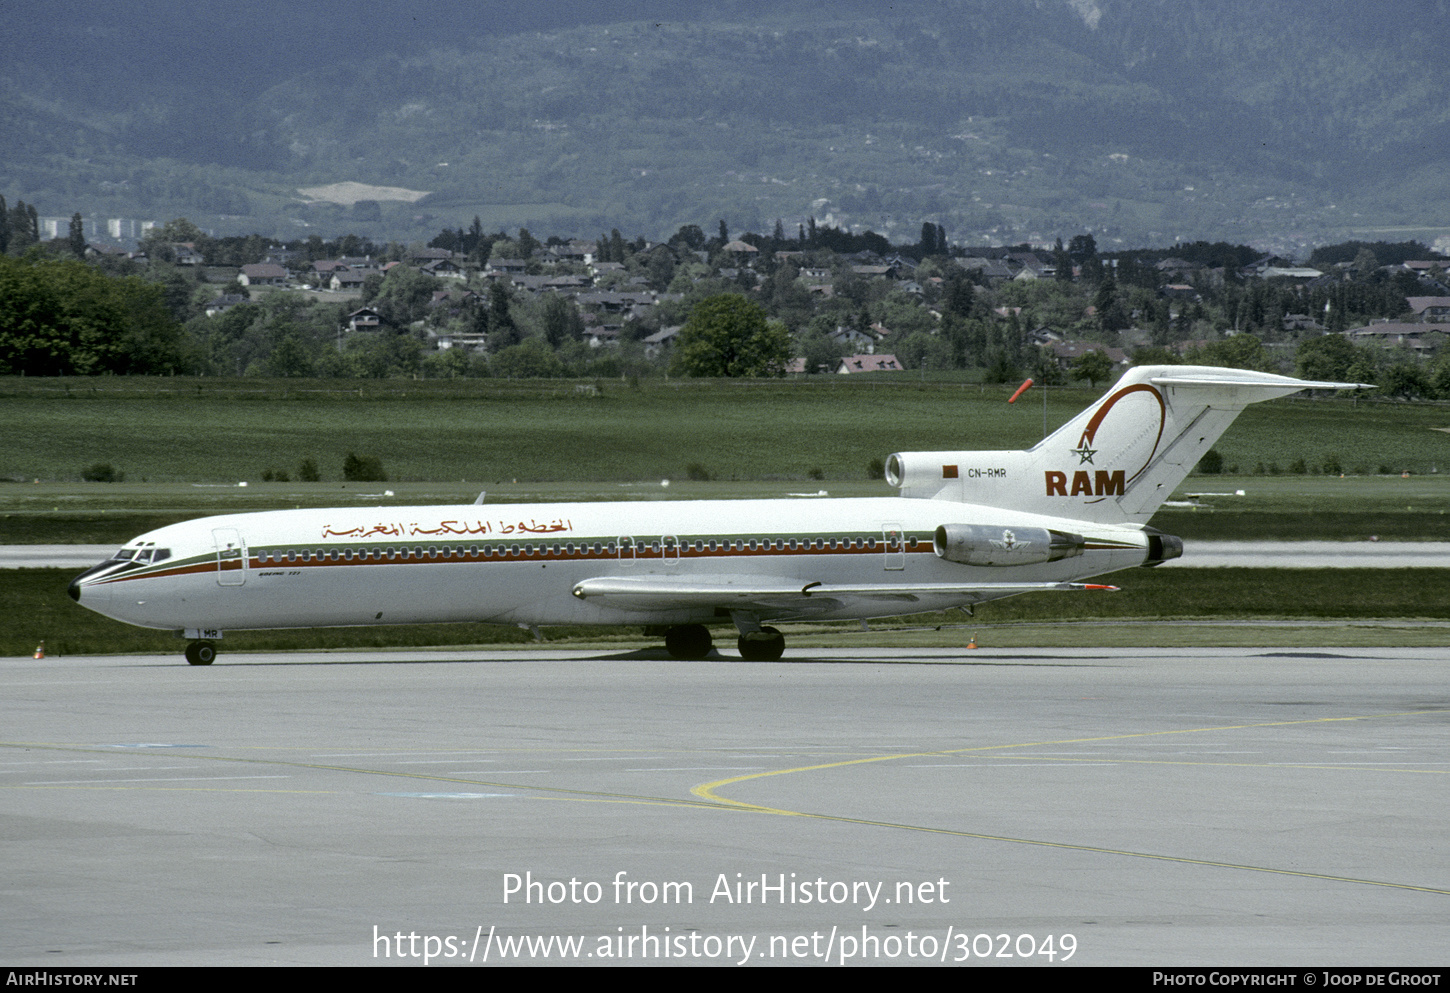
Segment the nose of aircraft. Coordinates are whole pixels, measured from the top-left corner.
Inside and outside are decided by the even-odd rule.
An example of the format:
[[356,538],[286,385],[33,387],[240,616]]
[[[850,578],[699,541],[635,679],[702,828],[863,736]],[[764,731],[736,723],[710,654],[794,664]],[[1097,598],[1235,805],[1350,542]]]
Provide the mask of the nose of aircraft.
[[109,561],[97,565],[76,576],[69,585],[67,591],[69,596],[76,602],[93,609],[99,609],[99,606],[109,600],[109,587],[98,587],[87,583],[88,579],[100,573],[109,571],[115,564]]

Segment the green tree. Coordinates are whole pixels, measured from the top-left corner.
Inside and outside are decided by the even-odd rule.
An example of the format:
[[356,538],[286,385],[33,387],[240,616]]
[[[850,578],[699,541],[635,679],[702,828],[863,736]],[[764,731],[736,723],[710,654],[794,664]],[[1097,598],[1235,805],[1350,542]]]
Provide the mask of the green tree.
[[1275,371],[1276,364],[1257,337],[1247,334],[1240,334],[1191,350],[1186,358],[1190,364],[1213,365],[1270,372]]
[[669,240],[671,246],[678,244],[691,251],[697,251],[705,247],[706,239],[700,226],[692,224],[681,226]]
[[1411,362],[1402,361],[1394,364],[1384,371],[1379,382],[1380,389],[1387,394],[1412,398],[1429,396],[1432,391],[1431,382],[1421,367]]
[[287,333],[273,347],[266,364],[267,375],[278,377],[307,377],[313,374],[312,354],[297,333]]
[[846,355],[846,349],[832,337],[819,331],[810,331],[799,338],[799,349],[804,359],[805,373],[810,374],[821,372],[833,373],[841,359]]
[[510,312],[509,306],[510,302],[508,292],[502,282],[495,281],[490,287],[490,293],[488,317],[488,344],[490,351],[496,353],[520,343],[522,335]]
[[343,468],[343,479],[347,481],[370,482],[386,482],[388,478],[384,470],[380,459],[375,456],[360,456],[350,451],[344,459]]
[[1132,362],[1133,366],[1154,365],[1168,365],[1181,364],[1181,358],[1174,352],[1162,346],[1140,347],[1132,352]]
[[[173,260],[173,253],[170,247],[173,243],[190,243],[206,256],[213,241],[197,226],[185,218],[177,218],[148,230],[139,243],[139,247],[149,259]],[[246,258],[247,263],[261,261],[256,258]]]
[[1072,376],[1076,379],[1087,379],[1094,390],[1100,381],[1105,381],[1112,376],[1112,361],[1102,352],[1094,350],[1079,356],[1073,365]]
[[[421,319],[427,314],[433,293],[444,285],[441,280],[408,265],[393,266],[378,286],[376,296],[366,302],[378,309],[383,319],[393,326],[403,328]],[[368,288],[365,280],[365,295]]]
[[1097,255],[1095,240],[1091,234],[1076,235],[1070,240],[1067,251],[1072,260],[1080,265]]
[[1344,381],[1349,374],[1349,370],[1360,357],[1360,349],[1341,334],[1329,334],[1307,340],[1299,345],[1295,357],[1296,373],[1300,378],[1323,381],[1327,380]]
[[941,300],[943,313],[966,319],[970,314],[974,298],[974,290],[969,277],[960,271],[949,277]]
[[20,254],[28,247],[38,242],[38,220],[34,207],[28,205],[22,200],[17,200],[15,205],[10,211],[7,218],[8,222],[7,250],[14,254]]
[[82,215],[76,211],[71,220],[69,226],[69,246],[72,253],[78,258],[84,258],[86,245]]
[[0,374],[57,375],[95,374],[104,372],[165,374],[178,371],[182,357],[181,328],[166,309],[161,289],[136,277],[111,278],[77,260],[23,260],[0,256]]
[[677,372],[698,377],[761,377],[781,375],[791,356],[790,337],[784,326],[768,320],[765,311],[753,302],[738,294],[719,294],[700,301],[693,309],[677,340],[672,366]]
[[1056,241],[1053,252],[1053,262],[1055,269],[1055,279],[1060,282],[1073,282],[1073,261],[1068,251],[1063,245],[1060,236]]
[[561,295],[557,294],[545,295],[542,307],[542,328],[544,335],[550,346],[557,349],[569,341],[575,340],[582,334],[583,324],[576,307]]
[[563,366],[556,353],[537,337],[532,337],[520,343],[498,351],[493,357],[490,366],[493,376],[500,378],[549,378],[561,376],[564,372]]

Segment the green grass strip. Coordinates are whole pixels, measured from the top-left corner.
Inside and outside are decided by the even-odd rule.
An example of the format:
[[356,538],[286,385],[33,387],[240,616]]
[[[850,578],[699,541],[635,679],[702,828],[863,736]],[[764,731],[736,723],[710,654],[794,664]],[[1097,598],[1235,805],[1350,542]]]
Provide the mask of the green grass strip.
[[[1108,580],[1122,587],[1119,592],[1033,594],[982,605],[972,619],[955,612],[873,623],[874,632],[861,636],[857,625],[795,627],[786,631],[792,648],[818,644],[966,644],[972,630],[1012,632],[991,638],[992,644],[1450,644],[1450,616],[1450,571],[1435,569],[1225,569],[1136,569],[1115,574]],[[56,569],[0,570],[0,601],[8,607],[0,621],[0,656],[29,656],[43,639],[48,654],[179,653],[184,644],[171,634],[130,627],[85,610],[69,599],[65,589],[75,573]],[[470,624],[227,633],[222,647],[228,651],[532,644],[532,636],[516,628]],[[659,644],[635,628],[545,628],[550,643],[604,644],[628,648]],[[733,647],[733,628],[718,629],[717,644]],[[1239,622],[1266,622],[1252,638]],[[1314,622],[1303,628],[1292,622]]]

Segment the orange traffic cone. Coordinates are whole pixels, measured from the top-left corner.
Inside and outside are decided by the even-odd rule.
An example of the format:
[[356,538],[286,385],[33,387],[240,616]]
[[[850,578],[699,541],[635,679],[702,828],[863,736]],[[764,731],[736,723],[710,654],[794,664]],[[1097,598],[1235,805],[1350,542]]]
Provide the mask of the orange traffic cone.
[[974,633],[971,637],[971,639],[965,649],[971,650],[975,650],[979,647],[976,642],[976,634]]
[[45,658],[44,645],[44,641],[42,640],[34,652],[33,658],[38,660]]

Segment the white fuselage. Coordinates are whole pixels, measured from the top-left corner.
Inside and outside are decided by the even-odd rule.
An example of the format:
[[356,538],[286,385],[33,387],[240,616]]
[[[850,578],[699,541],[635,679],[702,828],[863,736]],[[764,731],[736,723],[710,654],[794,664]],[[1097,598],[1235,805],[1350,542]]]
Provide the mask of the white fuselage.
[[[1020,592],[1012,584],[1067,582],[1144,564],[1149,540],[1140,528],[1096,524],[949,501],[894,498],[439,506],[279,511],[211,517],[161,528],[127,544],[131,559],[106,562],[77,579],[71,594],[86,607],[138,626],[204,633],[223,630],[446,622],[669,625],[705,622],[723,615],[720,607],[667,597],[590,599],[575,590],[589,580],[638,580],[655,590],[701,583],[752,588],[879,587],[873,596],[838,595],[767,600],[750,609],[758,619],[830,619],[876,617],[944,609]],[[933,532],[941,525],[1066,529],[1085,537],[1082,553],[1059,561],[984,567],[946,560],[933,551]]]

